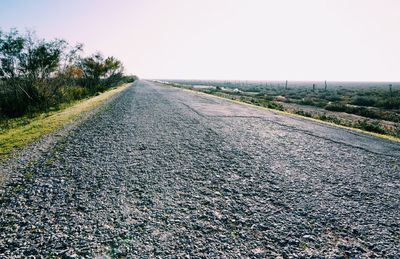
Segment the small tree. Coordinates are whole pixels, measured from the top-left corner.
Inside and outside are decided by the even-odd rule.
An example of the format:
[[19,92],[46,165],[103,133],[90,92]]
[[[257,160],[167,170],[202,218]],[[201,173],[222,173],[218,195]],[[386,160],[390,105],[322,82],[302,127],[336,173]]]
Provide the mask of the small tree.
[[17,30],[13,29],[8,33],[0,32],[0,79],[5,82],[2,86],[1,92],[3,97],[0,100],[0,108],[8,114],[15,115],[22,114],[27,109],[27,104],[33,99],[29,93],[20,85],[19,79],[21,72],[20,65],[20,61],[27,41],[20,35]]
[[59,85],[76,85],[81,78],[83,77],[84,73],[80,65],[81,58],[81,54],[83,50],[83,44],[77,44],[72,47],[68,45],[62,55],[59,69],[58,73]]
[[50,78],[51,74],[57,70],[61,59],[61,55],[65,46],[65,42],[62,40],[56,40],[48,42],[42,40],[37,42],[33,41],[29,41],[26,52],[22,54],[20,59],[21,65],[21,70],[26,77],[31,80],[43,81]]
[[93,88],[100,85],[102,79],[107,79],[105,83],[110,83],[110,79],[112,82],[116,77],[120,78],[122,76],[123,68],[121,61],[113,57],[107,57],[105,60],[102,54],[98,52],[92,56],[82,59],[80,65],[87,83],[86,85],[91,88]]
[[20,36],[17,30],[13,29],[7,34],[5,34],[0,31],[0,77],[4,79],[13,79],[19,76],[20,71],[19,66],[22,53],[26,42],[24,38]]
[[89,57],[82,59],[80,63],[82,71],[83,71],[84,77],[86,80],[85,85],[90,88],[93,88],[100,83],[100,78],[105,75],[104,59],[101,53],[97,52],[97,53]]
[[121,61],[112,56],[107,58],[106,59],[104,63],[105,67],[105,76],[107,80],[105,82],[108,86],[112,86],[119,82],[123,76],[123,71],[124,69]]

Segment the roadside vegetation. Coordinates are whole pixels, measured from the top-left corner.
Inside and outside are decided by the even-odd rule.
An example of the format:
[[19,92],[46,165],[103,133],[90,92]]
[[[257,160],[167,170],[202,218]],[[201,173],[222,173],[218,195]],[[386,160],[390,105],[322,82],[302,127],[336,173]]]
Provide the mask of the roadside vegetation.
[[46,112],[37,115],[33,117],[24,116],[7,120],[7,125],[0,130],[0,159],[5,157],[9,154],[16,148],[22,147],[34,141],[44,135],[52,132],[60,128],[69,122],[77,118],[81,114],[94,108],[106,100],[113,95],[125,89],[126,86],[117,87],[93,97],[63,105],[60,109]]
[[64,40],[48,40],[36,38],[35,33],[29,32],[22,34],[15,30],[4,32],[0,31],[0,120],[24,116],[28,116],[58,108],[64,104],[95,95],[119,84],[134,81],[134,77],[124,76],[122,62],[114,57],[104,57],[100,52],[87,56],[83,56],[83,44],[72,46]]
[[205,81],[174,80],[170,81],[160,81],[178,87],[187,88],[247,103],[291,113],[348,127],[357,128],[366,131],[400,138],[400,85],[387,84],[379,83],[381,84],[358,85],[357,83],[347,84],[346,86],[338,85],[329,85],[325,82],[320,82],[320,85],[314,84],[298,83],[294,86],[288,86],[288,82],[249,82],[227,81]]
[[120,90],[116,89],[106,93],[100,94],[122,84],[133,82],[137,77],[125,75],[122,62],[113,56],[105,57],[99,52],[84,57],[82,43],[72,46],[64,40],[50,40],[40,39],[31,32],[21,33],[14,29],[8,32],[0,31],[0,158],[10,153],[13,149],[24,146],[45,134],[50,133],[81,113],[92,108]]

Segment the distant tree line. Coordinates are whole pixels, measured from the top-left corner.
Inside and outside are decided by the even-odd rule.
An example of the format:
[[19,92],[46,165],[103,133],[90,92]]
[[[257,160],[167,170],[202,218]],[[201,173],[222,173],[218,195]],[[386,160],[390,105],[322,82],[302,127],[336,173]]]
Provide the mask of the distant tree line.
[[10,118],[47,110],[52,107],[56,107],[62,104],[94,95],[124,82],[131,82],[135,80],[135,76],[124,76],[123,63],[114,57],[105,57],[99,52],[89,56],[83,56],[83,45],[79,44],[72,46],[65,41],[60,39],[48,40],[37,38],[33,32],[27,32],[23,34],[13,29],[8,32],[0,31],[0,117]]

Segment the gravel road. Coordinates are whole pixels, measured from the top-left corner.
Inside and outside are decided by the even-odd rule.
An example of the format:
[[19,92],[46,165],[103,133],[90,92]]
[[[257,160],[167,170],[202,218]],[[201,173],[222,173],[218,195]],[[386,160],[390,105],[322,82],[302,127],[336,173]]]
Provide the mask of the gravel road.
[[157,257],[175,256],[206,257],[335,257],[400,257],[400,144],[353,132],[305,120],[283,116],[273,112],[204,95],[141,80],[112,101],[102,110],[78,126],[45,155],[12,173],[3,188],[4,192],[0,199],[0,258],[35,256],[88,257],[100,256]]

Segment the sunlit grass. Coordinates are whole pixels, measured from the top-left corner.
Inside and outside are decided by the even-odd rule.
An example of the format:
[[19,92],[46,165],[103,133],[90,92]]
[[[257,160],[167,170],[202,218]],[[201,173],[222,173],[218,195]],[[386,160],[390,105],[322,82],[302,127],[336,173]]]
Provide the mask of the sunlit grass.
[[107,99],[115,94],[120,92],[128,87],[128,83],[119,87],[110,90],[94,97],[67,104],[63,104],[56,110],[31,116],[24,116],[24,117],[0,121],[0,159],[5,158],[11,154],[15,149],[23,147],[31,143],[45,135],[55,131],[74,119],[82,113],[90,110],[102,103]]

